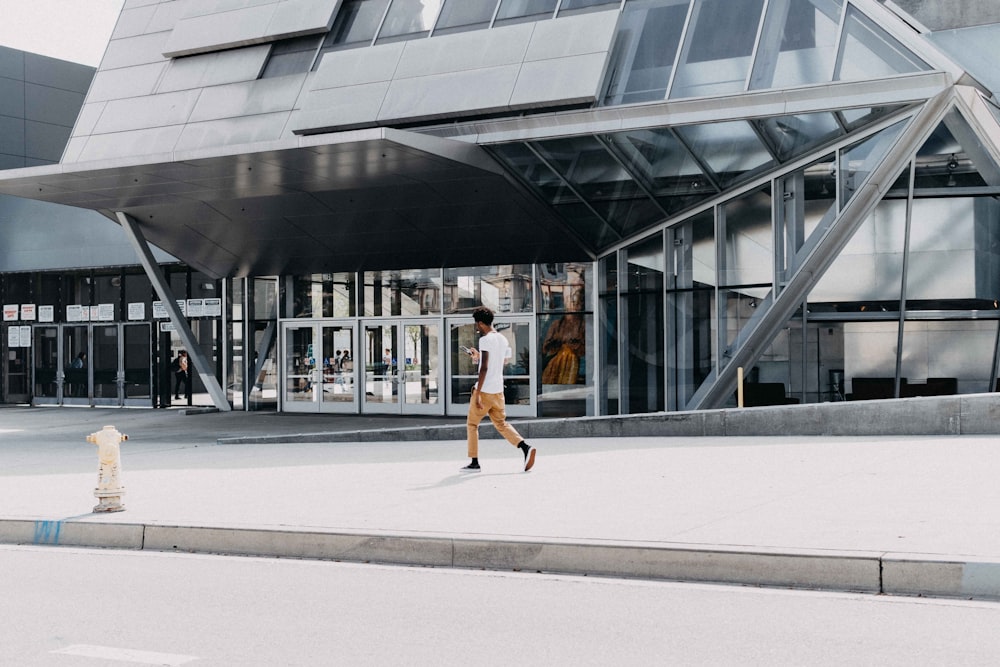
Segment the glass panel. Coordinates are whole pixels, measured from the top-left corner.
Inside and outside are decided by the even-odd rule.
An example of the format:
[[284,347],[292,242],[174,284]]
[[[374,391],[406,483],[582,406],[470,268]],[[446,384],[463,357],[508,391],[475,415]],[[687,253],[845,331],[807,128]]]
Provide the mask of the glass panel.
[[843,131],[832,113],[815,113],[764,119],[757,123],[782,162],[786,162],[806,153],[811,149],[842,135]]
[[441,313],[441,271],[437,269],[369,272],[364,273],[364,316],[408,316]]
[[735,121],[682,127],[675,129],[681,138],[698,158],[711,169],[718,184],[724,188],[762,172],[775,165],[775,161],[747,122],[743,121]]
[[693,28],[689,28],[680,65],[670,95],[672,99],[736,93],[744,91],[763,5],[763,0],[698,0],[692,13]]
[[439,348],[440,327],[436,324],[405,324],[403,338],[404,354],[401,363],[405,364],[402,374],[403,398],[405,404],[437,405],[440,399],[438,382],[440,365]]
[[488,27],[496,10],[498,0],[447,0],[442,10],[434,30],[435,34]]
[[782,88],[805,84],[829,81],[834,67],[837,45],[837,39],[842,9],[842,0],[783,0],[770,3],[750,85],[750,89]]
[[58,353],[58,329],[54,327],[34,327],[33,351],[34,355],[34,397],[55,399],[58,395],[58,389],[57,376],[60,369]]
[[726,203],[722,207],[725,238],[724,265],[720,267],[720,284],[724,286],[768,285],[772,284],[773,264],[773,249],[772,218],[770,186]]
[[849,7],[844,30],[843,45],[837,68],[835,80],[847,80],[870,79],[930,70],[928,65],[876,25],[873,21],[853,7]]
[[623,104],[660,100],[665,99],[690,0],[641,0],[637,2],[628,2],[620,19],[612,64],[609,70],[610,81],[604,104],[608,105]]
[[508,313],[531,312],[533,308],[532,301],[533,282],[532,265],[527,264],[482,267],[470,267],[444,270],[444,304],[446,313],[470,312],[479,305],[485,306],[497,313]]
[[329,274],[315,274],[292,277],[292,297],[290,305],[292,317],[310,318],[317,317],[345,317],[354,315],[354,293],[356,289],[354,273],[334,273]]
[[590,208],[584,204],[562,180],[530,150],[523,144],[507,144],[492,147],[495,155],[508,169],[521,178],[546,201],[554,205],[556,211],[579,236],[596,247],[602,247],[621,238]]
[[398,404],[398,386],[397,382],[399,341],[397,337],[397,326],[390,324],[385,325],[370,325],[365,327],[365,401],[371,404]]
[[502,0],[495,24],[509,23],[553,17],[558,0]]
[[595,137],[574,137],[570,138],[540,142],[536,146],[539,152],[573,187],[621,236],[627,236],[663,218],[663,213],[646,195],[631,176]]
[[780,220],[785,241],[783,267],[788,271],[779,279],[787,279],[801,256],[804,256],[836,218],[836,173],[835,158],[833,154],[796,172],[789,174],[780,180],[782,191],[782,214]]
[[670,229],[668,238],[673,239],[670,246],[672,254],[671,261],[676,278],[667,299],[670,316],[668,323],[672,350],[675,354],[670,355],[672,392],[676,397],[672,409],[684,409],[695,393],[715,368],[715,308],[716,260],[714,214],[710,209]]
[[288,327],[285,331],[285,386],[284,401],[286,405],[293,404],[311,403],[315,401],[314,371],[316,367],[316,359],[314,353],[314,331],[312,325],[303,327]]
[[153,393],[151,364],[152,360],[152,352],[150,347],[149,330],[149,324],[135,324],[130,326],[126,326],[123,333],[125,337],[123,352],[125,359],[125,398],[147,398],[152,399]]
[[[898,314],[895,318],[886,318],[881,321],[844,322],[843,329],[845,399],[850,400],[863,400],[892,398],[896,396],[895,381],[898,340]],[[901,394],[905,389],[901,386]]]
[[[126,273],[124,277],[124,287],[126,307],[131,309],[128,314],[128,319],[152,319],[152,311],[153,289],[149,278],[143,273]],[[143,316],[138,317],[140,308]]]
[[354,380],[354,363],[350,350],[353,346],[353,328],[327,325],[321,328],[323,379],[323,389],[320,400],[329,403],[353,403],[356,399],[356,386]]
[[904,322],[903,347],[901,354],[901,377],[907,381],[900,388],[900,397],[923,396],[936,396],[993,391],[996,383],[989,378],[997,331],[997,321],[909,321]]
[[896,138],[906,125],[907,121],[901,121],[871,137],[860,142],[842,151],[840,172],[841,178],[841,207],[845,207],[857,190],[867,179],[870,174],[880,163],[893,144]]
[[93,399],[118,399],[117,377],[119,368],[118,353],[118,326],[94,326],[93,331]]
[[533,345],[530,323],[524,322],[508,322],[498,319],[494,324],[495,330],[506,338],[510,347],[512,354],[511,358],[505,361],[504,370],[504,387],[505,401],[507,405],[530,405],[533,391],[530,380],[530,376],[532,365],[531,352]]
[[866,108],[848,109],[838,112],[843,119],[845,127],[849,133],[871,123],[902,108],[902,105],[888,105],[884,106]]
[[322,51],[326,51],[338,48],[367,45],[371,43],[388,6],[390,0],[346,0],[339,11],[332,27],[323,42]]
[[623,409],[626,414],[661,411],[665,408],[664,385],[665,357],[664,346],[664,280],[665,272],[663,236],[659,234],[625,249],[627,280],[623,297],[623,335],[627,343],[623,389],[626,393]]
[[93,300],[92,305],[102,305],[110,307],[113,313],[111,319],[117,320],[120,319],[121,284],[122,281],[120,272],[116,271],[112,273],[95,274],[94,279]]
[[[28,373],[31,348],[27,346],[30,342],[21,342],[25,346],[18,348],[8,348],[4,367],[6,387],[4,397],[7,403],[27,402],[29,398],[29,377]],[[9,336],[8,327],[3,327],[0,331],[1,336]]]
[[322,36],[315,35],[274,42],[267,62],[259,78],[269,78],[293,74],[308,72],[318,49]]
[[621,5],[621,0],[562,0],[559,10],[559,15],[579,9],[602,7],[609,8]]
[[598,325],[602,342],[601,357],[598,367],[603,399],[602,414],[619,414],[620,406],[619,371],[619,339],[617,281],[618,277],[617,264],[617,253],[600,260],[599,270],[600,274],[599,285],[600,292]]
[[[977,136],[958,111],[952,110],[934,132],[917,154],[915,188],[926,189],[987,186],[983,174],[989,175],[993,185],[1000,185],[1000,172]],[[980,170],[979,163],[985,168]]]
[[539,264],[540,309],[553,314],[539,317],[539,334],[542,345],[541,351],[542,389],[540,400],[540,414],[547,416],[583,416],[593,413],[592,372],[593,360],[590,354],[593,339],[592,318],[588,315],[587,286],[591,281],[592,264]]
[[378,36],[378,42],[393,41],[389,38],[402,39],[409,39],[428,34],[435,22],[441,5],[441,0],[393,0]]
[[662,207],[672,214],[717,192],[691,155],[669,129],[651,129],[622,133],[608,137],[631,173],[636,175],[659,200]]
[[63,387],[63,396],[70,398],[87,398],[89,383],[88,374],[89,362],[89,334],[87,326],[65,326],[62,331],[63,337],[62,362],[64,366],[65,381]]
[[882,200],[868,219],[864,222],[814,287],[809,298],[810,309],[814,312],[865,313],[861,317],[887,317],[884,313],[898,312],[899,309],[906,213],[906,200]]

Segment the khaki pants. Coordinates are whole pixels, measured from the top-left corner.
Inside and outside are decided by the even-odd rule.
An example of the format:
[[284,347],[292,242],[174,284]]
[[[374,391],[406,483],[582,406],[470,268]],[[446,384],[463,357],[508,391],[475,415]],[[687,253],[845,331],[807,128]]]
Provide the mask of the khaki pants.
[[471,402],[467,419],[468,447],[468,457],[473,458],[478,458],[478,444],[479,440],[478,427],[483,418],[488,414],[494,426],[497,430],[511,445],[516,446],[523,440],[515,429],[506,422],[504,395],[502,393],[494,394],[481,393],[483,408],[479,409],[474,398]]

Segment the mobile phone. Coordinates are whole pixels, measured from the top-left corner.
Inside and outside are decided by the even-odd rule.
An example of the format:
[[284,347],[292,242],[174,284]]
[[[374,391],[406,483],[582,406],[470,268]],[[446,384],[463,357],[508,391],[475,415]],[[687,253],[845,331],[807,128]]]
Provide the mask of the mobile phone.
[[460,350],[465,353],[469,355],[473,354],[472,353],[472,349],[463,345],[464,346],[460,346]]

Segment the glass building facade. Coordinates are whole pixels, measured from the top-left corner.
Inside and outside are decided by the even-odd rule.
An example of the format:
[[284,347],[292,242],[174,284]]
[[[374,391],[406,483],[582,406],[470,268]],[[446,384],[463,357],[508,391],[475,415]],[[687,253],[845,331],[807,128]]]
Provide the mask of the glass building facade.
[[[505,367],[509,412],[518,416],[584,416],[709,409],[736,405],[739,376],[745,406],[993,392],[1000,377],[1000,113],[987,72],[953,34],[928,33],[902,11],[871,0],[347,0],[302,20],[301,29],[248,38],[210,30],[226,11],[216,2],[143,29],[121,21],[62,156],[65,179],[21,169],[0,182],[0,192],[102,211],[134,221],[134,232],[181,261],[165,265],[173,299],[164,299],[156,277],[136,266],[4,274],[0,286],[7,328],[30,329],[8,372],[8,400],[68,403],[111,395],[155,403],[165,354],[180,345],[163,302],[177,301],[230,408],[345,413],[464,415],[475,372],[459,349],[475,344],[470,312],[481,303],[493,308],[515,354]],[[119,344],[113,381],[89,373],[84,397],[64,367],[82,344],[94,356],[111,330]],[[56,314],[47,323],[24,319],[23,306]],[[151,67],[161,67],[147,86],[124,82]],[[94,179],[88,170],[105,159],[120,165]],[[155,35],[159,45],[152,56],[140,46]],[[990,24],[969,33],[981,46]]]

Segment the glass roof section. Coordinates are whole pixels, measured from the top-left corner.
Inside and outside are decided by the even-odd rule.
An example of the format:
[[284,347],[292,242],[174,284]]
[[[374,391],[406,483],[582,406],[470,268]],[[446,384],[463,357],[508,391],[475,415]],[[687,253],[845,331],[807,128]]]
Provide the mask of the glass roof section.
[[616,45],[606,81],[603,106],[733,94],[751,90],[785,88],[844,80],[867,80],[932,70],[931,66],[883,29],[849,0],[631,0],[625,4],[619,23]]
[[[653,226],[704,201],[839,140],[847,135],[846,119],[840,112],[822,112],[744,120],[630,130],[622,132],[493,145],[489,147],[498,160],[556,210],[581,239],[598,251]],[[845,189],[860,181],[889,148],[896,133],[885,130],[874,137],[858,143],[846,151],[844,161],[857,175],[856,179],[844,179]],[[856,123],[873,122],[901,107],[861,108],[850,116]],[[893,126],[897,131],[905,122]]]

